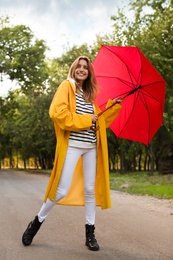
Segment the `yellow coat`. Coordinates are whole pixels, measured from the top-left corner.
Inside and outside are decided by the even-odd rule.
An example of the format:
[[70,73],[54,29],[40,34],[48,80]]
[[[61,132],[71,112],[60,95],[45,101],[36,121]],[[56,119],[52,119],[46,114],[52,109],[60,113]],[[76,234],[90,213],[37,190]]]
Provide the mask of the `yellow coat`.
[[[91,115],[88,114],[84,115],[76,114],[76,107],[75,88],[73,84],[68,80],[64,80],[60,85],[57,90],[53,99],[50,107],[49,114],[51,118],[54,122],[55,130],[57,141],[54,165],[48,184],[44,200],[45,202],[47,198],[54,200],[56,195],[56,191],[61,174],[62,169],[68,146],[70,131],[89,129],[92,125]],[[106,129],[116,117],[121,109],[121,105],[116,104],[101,115],[98,120],[99,130],[96,132],[97,136],[97,159],[96,182],[95,192],[96,196],[96,204],[103,209],[110,208],[111,206],[110,192],[109,175],[108,153],[107,144]],[[59,201],[57,204],[66,205],[74,205],[79,206],[84,205],[84,185],[81,158],[80,158],[76,167],[73,177],[70,189],[66,197]],[[100,111],[99,107],[94,103],[94,113],[98,114]],[[109,99],[108,106],[109,106],[114,102]]]

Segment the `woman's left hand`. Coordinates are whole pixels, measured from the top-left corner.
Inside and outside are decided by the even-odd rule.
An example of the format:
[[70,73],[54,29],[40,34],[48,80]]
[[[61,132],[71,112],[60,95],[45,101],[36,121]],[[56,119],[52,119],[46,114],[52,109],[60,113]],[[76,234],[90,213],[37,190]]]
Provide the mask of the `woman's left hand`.
[[116,98],[112,100],[114,101],[113,102],[116,104],[120,104],[123,100],[123,98]]

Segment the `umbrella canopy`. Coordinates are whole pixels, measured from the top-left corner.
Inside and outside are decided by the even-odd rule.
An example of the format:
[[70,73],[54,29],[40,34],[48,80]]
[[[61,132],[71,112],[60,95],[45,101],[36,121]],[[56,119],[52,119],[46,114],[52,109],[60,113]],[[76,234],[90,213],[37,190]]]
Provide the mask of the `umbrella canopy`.
[[93,65],[97,80],[100,86],[100,92],[96,101],[102,110],[104,110],[108,99],[113,99],[117,97],[124,98],[122,105],[123,107],[118,116],[111,125],[110,127],[118,138],[123,138],[143,143],[148,145],[151,140],[159,128],[162,124],[163,118],[164,104],[166,88],[166,83],[159,73],[137,47],[107,46],[102,46],[95,59]]

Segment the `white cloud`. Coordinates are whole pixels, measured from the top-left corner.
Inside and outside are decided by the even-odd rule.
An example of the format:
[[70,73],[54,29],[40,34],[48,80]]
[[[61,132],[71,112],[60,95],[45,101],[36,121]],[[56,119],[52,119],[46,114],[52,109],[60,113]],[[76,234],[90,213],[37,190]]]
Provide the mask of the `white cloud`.
[[[118,6],[121,4],[120,0],[114,1],[116,0],[84,0],[86,1],[78,0],[23,0],[0,0],[0,4],[1,8],[0,13],[0,18],[3,15],[8,15],[12,25],[16,25],[23,24],[30,27],[34,34],[37,38],[45,40],[47,45],[51,49],[46,53],[50,57],[57,57],[61,56],[64,50],[64,47],[76,45],[80,45],[84,43],[92,44],[98,34],[102,35],[112,31],[110,16],[115,14]],[[0,86],[0,96],[2,92],[2,86]],[[6,90],[8,89],[6,84]]]
[[118,2],[113,0],[106,1],[102,0],[95,0],[97,1],[89,0],[84,1],[78,0],[48,0],[36,1],[32,0],[28,1],[24,0],[4,1],[0,0],[1,9],[0,14],[5,10],[10,17],[13,25],[24,24],[30,27],[36,37],[43,39],[46,41],[51,50],[47,53],[51,57],[61,56],[63,50],[63,46],[68,45],[72,46],[76,43],[80,45],[84,42],[92,43],[95,38],[96,34],[107,33],[111,31],[111,25],[110,16],[116,12]]

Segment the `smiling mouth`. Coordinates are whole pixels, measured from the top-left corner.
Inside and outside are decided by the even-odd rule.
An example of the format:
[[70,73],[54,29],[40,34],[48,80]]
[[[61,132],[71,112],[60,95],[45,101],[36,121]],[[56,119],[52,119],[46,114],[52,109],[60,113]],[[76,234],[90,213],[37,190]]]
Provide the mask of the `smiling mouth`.
[[79,76],[85,76],[85,74],[76,74]]

